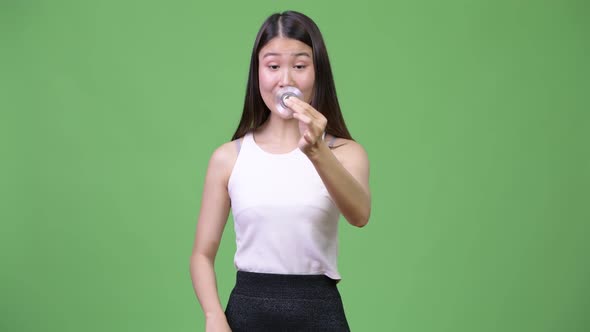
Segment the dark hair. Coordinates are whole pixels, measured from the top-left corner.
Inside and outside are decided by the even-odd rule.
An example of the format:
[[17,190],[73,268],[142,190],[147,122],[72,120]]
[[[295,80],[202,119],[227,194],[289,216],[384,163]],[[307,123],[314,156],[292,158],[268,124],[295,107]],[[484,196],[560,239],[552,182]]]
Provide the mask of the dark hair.
[[264,102],[260,94],[258,73],[259,65],[258,53],[272,39],[278,36],[299,40],[312,48],[315,74],[314,92],[311,105],[325,116],[327,120],[326,133],[341,138],[352,139],[344,121],[338,101],[327,51],[323,38],[318,27],[310,18],[303,14],[295,11],[288,11],[281,13],[275,13],[268,17],[262,25],[257,35],[252,52],[246,94],[242,116],[236,131],[233,136],[232,140],[242,137],[250,130],[259,128],[269,117],[270,111]]

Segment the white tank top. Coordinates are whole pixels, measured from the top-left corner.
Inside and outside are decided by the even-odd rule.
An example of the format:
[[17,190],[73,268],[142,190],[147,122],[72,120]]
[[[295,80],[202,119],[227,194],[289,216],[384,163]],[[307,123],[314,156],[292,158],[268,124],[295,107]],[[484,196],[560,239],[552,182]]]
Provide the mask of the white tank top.
[[237,249],[234,260],[235,267],[240,271],[283,274],[323,274],[335,280],[341,279],[337,269],[338,243],[338,223],[340,212],[334,203],[313,165],[306,155],[297,148],[289,153],[281,154],[268,153],[258,146],[250,132],[245,135],[235,164],[229,179],[228,188],[235,229]]

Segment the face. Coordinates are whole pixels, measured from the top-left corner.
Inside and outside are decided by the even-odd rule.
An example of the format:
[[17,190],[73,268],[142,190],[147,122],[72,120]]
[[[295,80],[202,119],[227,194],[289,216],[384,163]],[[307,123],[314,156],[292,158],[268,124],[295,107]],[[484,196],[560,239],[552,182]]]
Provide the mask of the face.
[[313,96],[313,90],[315,79],[315,75],[312,49],[306,44],[294,39],[279,37],[275,37],[268,42],[260,51],[258,55],[259,59],[259,86],[261,95],[268,108],[275,114],[280,115],[276,108],[275,99],[275,95],[280,88],[287,86],[293,86],[299,89],[303,94],[303,98],[305,102],[310,103]]

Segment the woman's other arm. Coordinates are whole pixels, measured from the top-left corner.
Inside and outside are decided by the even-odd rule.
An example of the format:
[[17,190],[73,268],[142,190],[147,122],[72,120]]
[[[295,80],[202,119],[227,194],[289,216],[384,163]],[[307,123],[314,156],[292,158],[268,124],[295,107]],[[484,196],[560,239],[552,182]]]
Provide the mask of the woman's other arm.
[[190,272],[193,286],[206,318],[206,331],[229,331],[229,327],[219,298],[214,267],[215,258],[229,214],[230,206],[230,200],[227,189],[227,185],[230,173],[237,157],[237,153],[234,142],[230,142],[223,145],[214,152],[210,159],[205,180],[193,249],[190,261]]
[[317,171],[342,214],[350,224],[359,227],[365,226],[369,221],[371,210],[371,196],[369,186],[369,162],[367,154],[363,147],[355,141],[338,138],[336,141],[335,147],[332,152],[326,144],[322,142],[308,154]]

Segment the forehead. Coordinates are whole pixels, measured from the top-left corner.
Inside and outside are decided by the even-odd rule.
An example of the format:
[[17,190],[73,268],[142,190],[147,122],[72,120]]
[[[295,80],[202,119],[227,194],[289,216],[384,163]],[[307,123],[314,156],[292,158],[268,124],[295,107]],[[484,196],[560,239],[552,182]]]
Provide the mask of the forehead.
[[292,56],[305,56],[302,54],[307,54],[311,59],[312,55],[312,48],[306,44],[298,40],[289,38],[279,37],[275,37],[268,42],[260,51],[258,56],[261,60],[266,56],[283,56],[287,57]]

